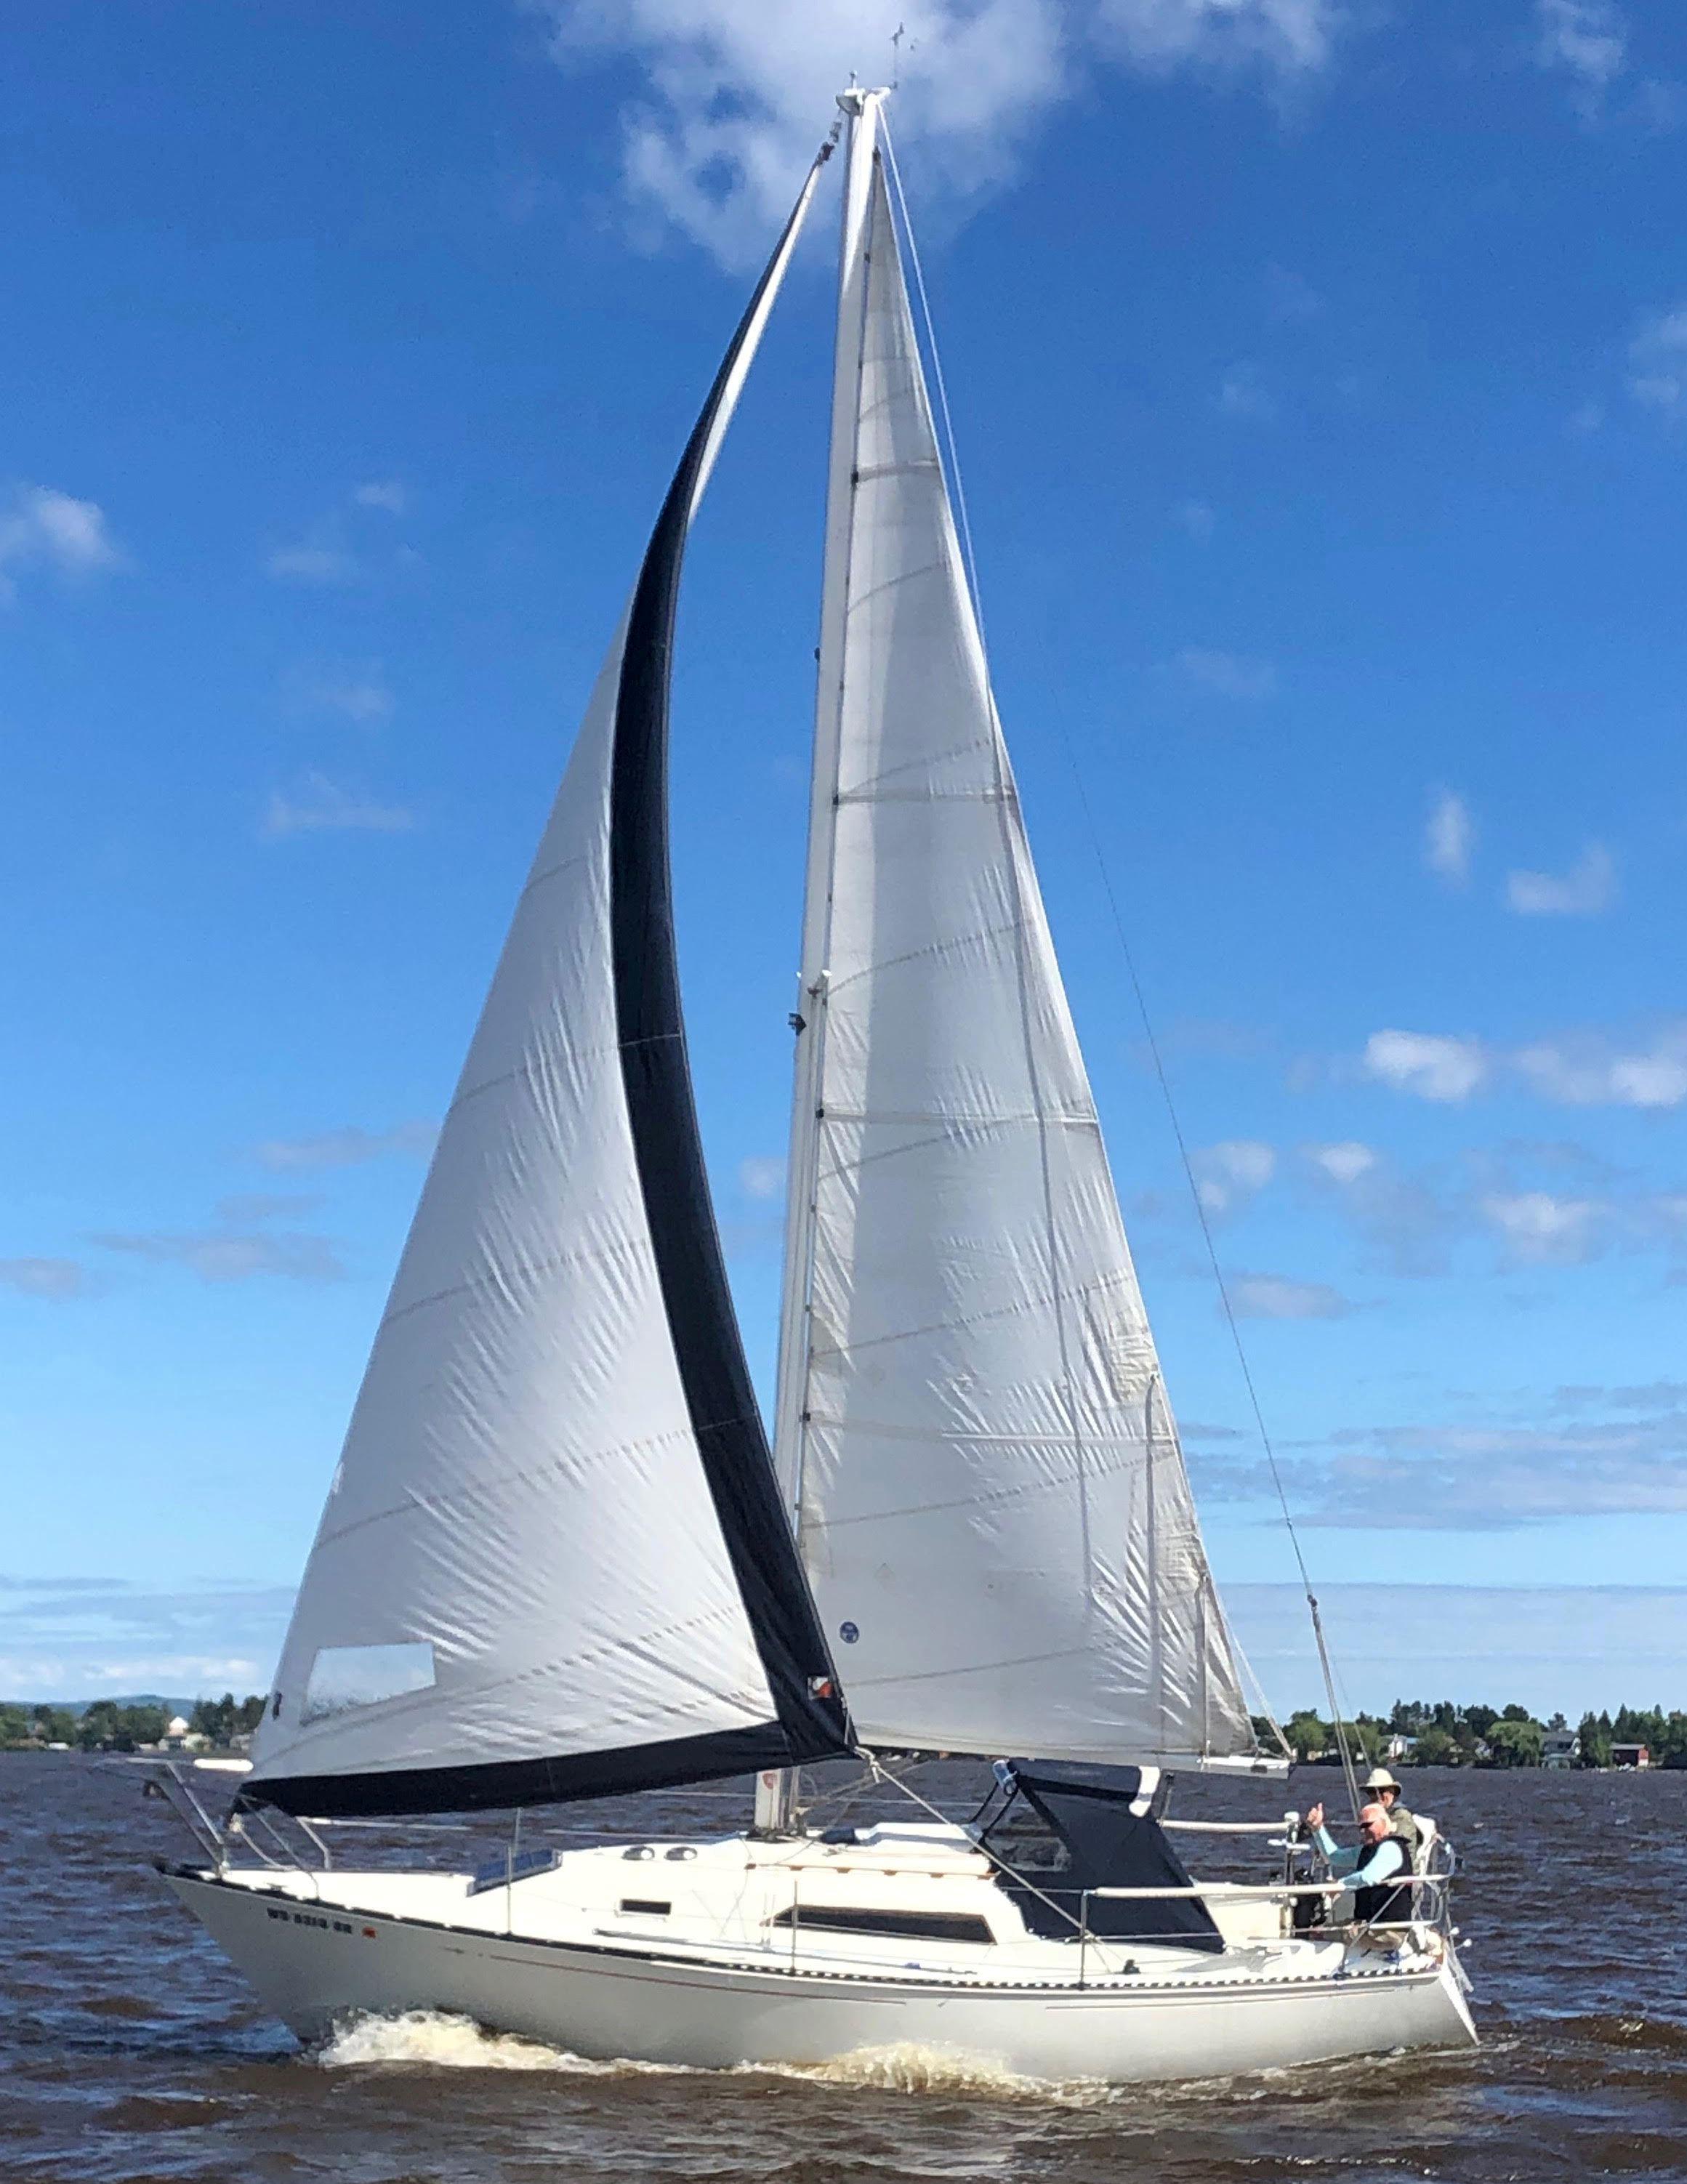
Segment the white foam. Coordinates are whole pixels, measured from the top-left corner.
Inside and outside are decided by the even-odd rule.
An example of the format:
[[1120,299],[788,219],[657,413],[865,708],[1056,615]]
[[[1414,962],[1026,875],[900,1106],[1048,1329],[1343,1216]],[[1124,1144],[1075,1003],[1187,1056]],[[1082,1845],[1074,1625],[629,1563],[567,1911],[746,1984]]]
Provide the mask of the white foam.
[[554,2072],[590,2075],[628,2074],[660,2070],[665,2066],[627,2061],[607,2062],[594,2060],[532,2040],[484,2030],[469,2019],[441,2012],[415,2010],[389,2016],[364,2015],[342,2022],[315,2055],[320,2065],[333,2068],[400,2064],[430,2067]]
[[740,2069],[820,2082],[910,2093],[960,2093],[986,2100],[1025,2102],[1072,2107],[1089,2107],[1111,2101],[1117,2091],[1098,2081],[1056,2081],[1014,2073],[995,2061],[963,2050],[909,2042],[858,2049],[825,2062],[810,2065],[743,2065]]
[[[629,2060],[596,2060],[514,2035],[487,2031],[465,2017],[437,2011],[415,2010],[391,2015],[364,2015],[343,2020],[313,2057],[322,2068],[350,2068],[399,2064],[433,2069],[476,2069],[603,2076],[686,2074],[686,2066]],[[857,2050],[816,2064],[738,2064],[728,2075],[773,2076],[903,2093],[963,2094],[976,2098],[1087,2106],[1110,2099],[1113,2090],[1089,2081],[1059,2084],[1015,2074],[988,2059],[959,2050],[905,2042]]]

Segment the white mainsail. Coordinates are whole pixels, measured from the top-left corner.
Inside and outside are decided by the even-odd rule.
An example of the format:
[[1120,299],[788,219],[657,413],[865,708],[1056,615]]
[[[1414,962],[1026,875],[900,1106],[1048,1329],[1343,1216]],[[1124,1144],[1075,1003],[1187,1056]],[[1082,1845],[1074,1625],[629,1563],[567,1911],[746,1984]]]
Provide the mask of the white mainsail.
[[582,1796],[772,1765],[838,1748],[842,1729],[827,1658],[777,1493],[721,1269],[691,1106],[669,915],[665,791],[668,666],[680,564],[688,526],[796,240],[821,163],[817,161],[699,420],[586,716],[453,1100],[372,1353],[254,1748],[252,1794],[308,1813],[421,1810]]
[[885,176],[873,147],[877,95],[859,98],[846,203],[830,511],[777,1456],[812,1587],[864,1744],[1095,1761],[1240,1756],[1255,1747],[1031,860],[969,594],[909,307]]

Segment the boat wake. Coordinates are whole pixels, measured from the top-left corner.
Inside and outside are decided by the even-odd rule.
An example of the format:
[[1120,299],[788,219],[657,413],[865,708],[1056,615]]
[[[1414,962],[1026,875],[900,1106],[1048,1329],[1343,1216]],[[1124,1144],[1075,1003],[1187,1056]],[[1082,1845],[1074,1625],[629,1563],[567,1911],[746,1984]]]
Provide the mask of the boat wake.
[[345,2020],[312,2055],[319,2067],[335,2069],[399,2064],[438,2069],[466,2069],[604,2075],[665,2072],[678,2068],[628,2060],[598,2061],[514,2035],[487,2031],[465,2017],[436,2011],[414,2010],[394,2015],[364,2015]]
[[960,2093],[994,2099],[1069,2100],[1101,2090],[1077,2083],[1065,2085],[1015,2074],[986,2059],[960,2051],[904,2042],[878,2048],[861,2049],[812,2066],[789,2066],[776,2073],[811,2081],[901,2092]]
[[[514,2035],[486,2030],[465,2017],[428,2009],[390,2015],[365,2015],[347,2020],[311,2055],[319,2068],[345,2069],[404,2065],[422,2068],[540,2072],[595,2076],[704,2075],[686,2066],[625,2059],[596,2060]],[[964,2094],[977,2098],[1086,2104],[1107,2097],[1107,2088],[1082,2081],[1063,2085],[1016,2075],[983,2058],[950,2049],[905,2042],[860,2050],[817,2064],[740,2064],[721,2075],[764,2076],[903,2093]]]

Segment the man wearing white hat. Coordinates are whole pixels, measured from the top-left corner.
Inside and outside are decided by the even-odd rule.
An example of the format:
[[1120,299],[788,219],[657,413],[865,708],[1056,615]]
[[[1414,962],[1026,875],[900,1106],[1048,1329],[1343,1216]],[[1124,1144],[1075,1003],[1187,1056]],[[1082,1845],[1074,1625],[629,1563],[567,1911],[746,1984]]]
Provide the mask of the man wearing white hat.
[[1400,1786],[1386,1767],[1376,1767],[1367,1776],[1363,1787],[1387,1812],[1391,1832],[1400,1837],[1413,1867],[1417,1865],[1422,1838],[1417,1819],[1400,1802]]

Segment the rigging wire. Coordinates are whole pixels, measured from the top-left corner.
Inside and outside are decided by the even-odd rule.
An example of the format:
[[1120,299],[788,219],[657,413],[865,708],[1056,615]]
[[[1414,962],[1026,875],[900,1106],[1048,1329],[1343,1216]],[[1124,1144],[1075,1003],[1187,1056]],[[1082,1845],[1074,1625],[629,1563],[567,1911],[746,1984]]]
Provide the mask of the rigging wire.
[[[1211,1267],[1306,1598],[1344,1777],[1356,1820],[1361,1802],[1356,1773],[1321,1613],[1237,1319],[1193,1167],[1188,1147],[1073,743],[1063,712],[1058,714],[1060,738],[1077,789],[1078,800]],[[887,116],[881,113],[880,126],[932,366],[966,574],[981,646],[988,656],[976,560],[952,420],[927,291]],[[1290,1747],[1269,1708],[1267,1715],[1286,1752]]]

